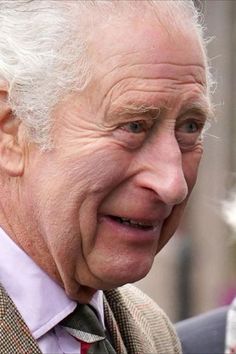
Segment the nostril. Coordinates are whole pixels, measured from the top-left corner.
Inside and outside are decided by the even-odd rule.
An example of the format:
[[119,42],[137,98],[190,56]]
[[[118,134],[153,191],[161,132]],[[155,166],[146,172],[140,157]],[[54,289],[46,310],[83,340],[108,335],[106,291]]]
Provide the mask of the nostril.
[[159,200],[171,206],[178,204],[185,200],[188,194],[188,186],[184,175],[182,170],[177,172],[172,170],[172,171],[156,174],[152,172],[144,172],[136,177],[136,185],[140,188],[145,190],[149,193],[149,197],[155,202],[155,200]]

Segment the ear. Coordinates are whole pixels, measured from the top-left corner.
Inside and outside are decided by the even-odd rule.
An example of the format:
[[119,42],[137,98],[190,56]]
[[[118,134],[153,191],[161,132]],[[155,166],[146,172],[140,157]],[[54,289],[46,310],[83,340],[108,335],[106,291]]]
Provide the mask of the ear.
[[20,121],[15,118],[9,105],[7,101],[8,95],[7,88],[2,85],[2,82],[0,82],[0,170],[4,171],[8,175],[14,177],[23,175],[24,165],[24,156],[22,147],[19,144],[19,131]]

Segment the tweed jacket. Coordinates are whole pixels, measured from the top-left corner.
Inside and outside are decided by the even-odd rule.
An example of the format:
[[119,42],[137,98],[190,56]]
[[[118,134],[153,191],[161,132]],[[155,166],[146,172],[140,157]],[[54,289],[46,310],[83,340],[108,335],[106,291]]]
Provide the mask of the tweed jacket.
[[[104,292],[104,303],[106,324],[114,340],[115,349],[118,354],[177,354],[181,353],[180,345],[170,321],[160,308],[149,298],[136,288],[130,285]],[[37,344],[12,301],[0,284],[0,353],[5,354],[42,354]]]

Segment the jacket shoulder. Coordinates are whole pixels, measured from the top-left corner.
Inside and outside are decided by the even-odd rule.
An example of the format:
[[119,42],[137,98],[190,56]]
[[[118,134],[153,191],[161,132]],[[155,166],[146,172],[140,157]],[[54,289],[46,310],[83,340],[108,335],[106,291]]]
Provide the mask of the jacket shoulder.
[[[149,297],[133,285],[126,285],[117,289],[110,290],[106,296],[110,306],[119,325],[122,337],[126,339],[126,347],[128,347],[128,353],[141,353],[145,352],[165,354],[177,353],[181,353],[181,347],[175,331],[169,319],[162,309]],[[134,339],[136,342],[136,351],[129,345]],[[142,350],[146,347],[146,351]]]

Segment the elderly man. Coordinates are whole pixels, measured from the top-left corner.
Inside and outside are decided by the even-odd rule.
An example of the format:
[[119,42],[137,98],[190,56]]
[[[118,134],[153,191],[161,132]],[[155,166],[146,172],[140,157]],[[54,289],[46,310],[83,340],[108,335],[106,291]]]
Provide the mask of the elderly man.
[[0,353],[180,353],[179,343],[167,318],[153,302],[132,286],[118,287],[142,279],[151,268],[155,256],[173,234],[195,181],[202,152],[202,131],[210,113],[209,94],[209,78],[204,43],[196,12],[191,1],[151,1],[0,0],[0,186],[1,190],[0,221],[1,229],[0,268]]

